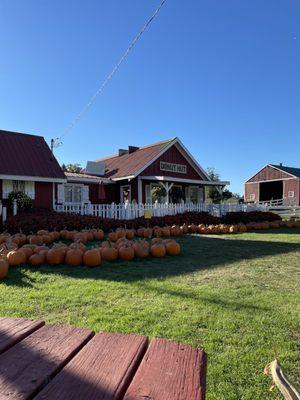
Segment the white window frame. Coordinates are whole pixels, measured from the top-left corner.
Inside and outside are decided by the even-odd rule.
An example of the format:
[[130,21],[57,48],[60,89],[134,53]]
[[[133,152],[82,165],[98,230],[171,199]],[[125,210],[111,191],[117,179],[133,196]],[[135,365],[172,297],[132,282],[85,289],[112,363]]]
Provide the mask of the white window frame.
[[255,193],[253,193],[249,195],[249,199],[250,201],[254,201],[255,199]]
[[34,181],[14,180],[8,180],[4,179],[3,181],[2,179],[2,197],[3,199],[7,199],[9,194],[14,191],[20,191],[24,193],[30,197],[33,201],[35,198],[35,183]]
[[[63,198],[64,200],[63,204],[70,205],[78,205],[82,204],[82,188],[86,185],[80,184],[74,184],[66,183],[68,184],[64,184],[64,191]],[[75,202],[73,201],[74,197],[74,189],[80,187],[81,191],[80,190],[81,200],[80,202]],[[66,189],[66,187],[71,187],[72,189],[72,201],[65,201]]]
[[132,192],[131,188],[131,184],[126,184],[128,185],[121,185],[120,188],[120,203],[123,204],[124,204],[124,195],[123,197],[124,188],[128,188],[129,196],[129,203],[131,203]]

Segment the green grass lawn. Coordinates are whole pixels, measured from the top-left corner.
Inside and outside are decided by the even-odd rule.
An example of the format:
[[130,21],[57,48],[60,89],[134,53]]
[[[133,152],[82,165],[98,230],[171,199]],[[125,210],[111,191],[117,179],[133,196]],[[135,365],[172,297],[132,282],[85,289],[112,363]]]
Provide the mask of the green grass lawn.
[[141,261],[106,263],[95,269],[65,267],[15,268],[10,270],[9,277],[0,283],[0,315],[44,319],[49,323],[67,323],[100,331],[113,331],[168,338],[204,348],[208,355],[208,400],[234,400],[281,399],[276,389],[270,393],[271,380],[263,375],[264,366],[277,356],[289,377],[296,383],[300,375],[299,349],[300,339],[300,275],[300,229],[283,229],[258,233],[237,234],[233,236],[205,237],[197,235],[187,235],[179,240],[182,246],[182,253],[179,257]]

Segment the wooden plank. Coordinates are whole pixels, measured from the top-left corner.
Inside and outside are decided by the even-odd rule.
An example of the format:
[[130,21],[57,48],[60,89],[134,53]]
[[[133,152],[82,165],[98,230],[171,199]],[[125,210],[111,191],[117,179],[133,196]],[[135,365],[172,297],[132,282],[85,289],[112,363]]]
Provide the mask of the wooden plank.
[[147,399],[164,400],[203,400],[205,396],[206,362],[206,356],[203,350],[198,349],[161,339],[153,339],[124,397],[124,400],[143,400]]
[[125,392],[147,348],[147,338],[142,336],[105,333],[99,333],[91,340],[53,380],[40,393],[35,400],[105,400],[115,400],[122,399]]
[[23,400],[31,398],[35,394],[72,358],[93,335],[90,330],[74,328],[69,326],[55,325],[46,325],[36,331],[8,350],[0,356],[0,399],[14,399]]
[[40,320],[36,321],[19,318],[0,318],[0,354],[17,343],[36,330],[43,326],[45,322]]

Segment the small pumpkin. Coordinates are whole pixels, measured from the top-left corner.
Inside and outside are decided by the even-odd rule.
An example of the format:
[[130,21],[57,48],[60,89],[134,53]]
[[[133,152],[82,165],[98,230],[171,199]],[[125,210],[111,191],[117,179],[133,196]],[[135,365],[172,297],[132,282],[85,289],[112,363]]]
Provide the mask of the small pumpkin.
[[45,256],[43,254],[39,253],[35,253],[30,256],[28,260],[29,265],[33,266],[37,266],[42,265],[45,261]]
[[175,241],[169,241],[166,245],[166,253],[171,256],[176,256],[180,254],[180,244]]
[[49,250],[46,255],[46,262],[51,265],[58,265],[63,263],[64,261],[65,256],[65,252],[63,249],[57,248],[53,248]]
[[101,264],[101,257],[99,249],[95,249],[97,248],[89,250],[88,250],[84,253],[83,258],[83,264],[88,267],[95,267]]
[[134,250],[131,246],[125,245],[119,248],[119,257],[120,259],[125,261],[129,261],[133,259],[135,254]]
[[71,249],[67,251],[65,258],[65,262],[67,265],[74,266],[80,266],[82,263],[83,254],[81,250],[79,249]]
[[126,233],[126,238],[130,240],[132,240],[134,238],[135,234],[134,230],[133,229],[129,230],[127,228]]
[[26,262],[26,254],[23,250],[19,249],[20,250],[14,250],[10,251],[7,255],[7,259],[9,263],[9,266],[18,266]]
[[106,246],[102,246],[104,247],[101,247],[101,256],[103,260],[112,261],[116,260],[118,259],[118,255],[119,253],[117,249],[113,247]]
[[103,230],[99,229],[100,230],[97,230],[93,232],[94,240],[98,241],[103,240],[104,236],[104,234]]
[[161,258],[165,256],[166,254],[166,249],[164,244],[160,243],[155,243],[157,244],[152,245],[150,251],[152,256],[157,258]]
[[5,278],[8,274],[9,267],[9,263],[6,257],[0,255],[0,280]]
[[110,232],[108,235],[109,240],[113,242],[116,242],[118,239],[119,238],[116,232]]

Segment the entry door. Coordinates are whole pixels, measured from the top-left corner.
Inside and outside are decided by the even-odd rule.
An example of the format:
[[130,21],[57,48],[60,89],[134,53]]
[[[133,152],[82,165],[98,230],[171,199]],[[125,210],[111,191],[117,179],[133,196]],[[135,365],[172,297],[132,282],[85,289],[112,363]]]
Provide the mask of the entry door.
[[120,197],[121,203],[124,203],[128,201],[130,204],[131,200],[131,185],[125,185],[120,187]]

